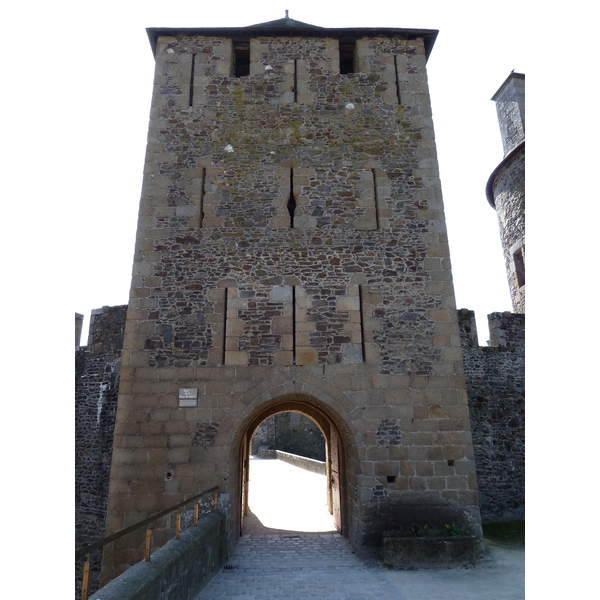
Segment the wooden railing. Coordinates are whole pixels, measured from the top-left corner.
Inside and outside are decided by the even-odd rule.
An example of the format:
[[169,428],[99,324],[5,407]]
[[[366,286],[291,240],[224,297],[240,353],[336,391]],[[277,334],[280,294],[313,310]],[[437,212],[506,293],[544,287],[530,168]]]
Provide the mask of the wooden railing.
[[[90,555],[93,551],[101,549],[106,545],[126,535],[138,530],[171,513],[177,511],[176,520],[176,527],[175,538],[179,540],[181,524],[181,516],[180,509],[206,495],[214,493],[214,505],[213,510],[217,511],[218,490],[218,486],[215,486],[166,509],[126,528],[108,536],[99,541],[85,545],[75,551],[75,560],[88,556],[84,567],[81,596],[81,600],[87,600],[88,594],[88,585],[90,565]],[[146,533],[145,556],[146,561],[150,561],[151,547],[152,529],[147,527]],[[199,506],[198,501],[194,506],[194,511],[193,526],[197,525],[198,520]]]

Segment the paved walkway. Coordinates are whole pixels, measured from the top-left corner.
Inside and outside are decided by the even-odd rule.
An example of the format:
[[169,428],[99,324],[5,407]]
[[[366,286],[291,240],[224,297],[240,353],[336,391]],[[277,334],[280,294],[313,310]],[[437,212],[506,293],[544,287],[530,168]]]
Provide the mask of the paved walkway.
[[[376,562],[362,561],[353,554],[347,541],[336,532],[326,508],[325,477],[307,472],[277,460],[252,459],[250,469],[250,490],[249,503],[252,512],[244,523],[244,532],[230,560],[196,600],[302,600],[316,598],[337,600],[523,600],[524,596],[524,550],[494,546],[477,567],[436,570],[394,571],[386,569]],[[268,483],[276,481],[276,487]]]

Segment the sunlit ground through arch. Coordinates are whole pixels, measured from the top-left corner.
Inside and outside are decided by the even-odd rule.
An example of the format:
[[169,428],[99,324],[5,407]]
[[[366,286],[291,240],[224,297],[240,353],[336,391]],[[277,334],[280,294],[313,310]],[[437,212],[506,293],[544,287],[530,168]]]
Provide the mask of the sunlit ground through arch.
[[276,459],[263,459],[251,455],[249,471],[249,514],[244,517],[243,534],[263,534],[287,532],[336,532],[333,517],[328,511],[327,496],[327,483],[325,475],[317,474]]

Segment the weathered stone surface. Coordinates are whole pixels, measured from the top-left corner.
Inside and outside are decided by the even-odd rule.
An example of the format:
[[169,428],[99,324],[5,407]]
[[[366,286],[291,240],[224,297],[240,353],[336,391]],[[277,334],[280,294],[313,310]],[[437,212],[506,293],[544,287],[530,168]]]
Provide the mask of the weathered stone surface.
[[[120,396],[116,424],[165,424],[161,430],[132,434],[115,437],[107,531],[176,502],[194,491],[193,469],[197,491],[217,484],[223,494],[229,545],[236,542],[242,518],[244,453],[259,422],[277,413],[296,412],[312,418],[324,434],[328,457],[339,455],[339,526],[359,553],[381,545],[381,532],[404,518],[449,518],[481,536],[477,484],[467,464],[474,462],[468,418],[449,415],[452,407],[467,404],[425,67],[427,34],[367,31],[356,44],[355,73],[339,73],[339,39],[307,33],[265,37],[257,29],[238,30],[250,45],[249,74],[236,76],[233,40],[202,30],[157,32],[156,73],[137,239],[145,242],[136,249],[122,369],[128,387]],[[102,577],[107,581],[140,553],[136,540],[105,560]],[[198,388],[198,407],[179,407],[179,388]],[[186,422],[189,430],[166,432],[167,423]],[[437,409],[413,420],[412,408]],[[157,539],[167,539],[169,525],[157,528]]]
[[474,537],[468,536],[444,537],[426,537],[408,536],[392,531],[383,533],[382,559],[385,565],[392,568],[401,569],[409,569],[445,568],[457,566],[473,566],[478,562],[480,553],[478,540]]
[[474,313],[463,308],[459,313],[463,351],[475,461],[479,489],[482,520],[488,522],[525,518],[525,326],[525,316],[520,314],[494,313],[488,317],[490,324],[491,346],[479,347],[477,343],[477,334]]
[[[115,418],[119,388],[122,352],[127,305],[95,310],[91,316],[88,345],[76,348],[75,366],[75,543],[77,548],[84,544],[97,541],[104,537],[110,469],[115,431]],[[132,441],[127,445],[132,448],[141,440],[139,423],[120,423],[117,433]],[[94,590],[99,586],[101,551],[95,551],[90,558],[90,578],[89,589]],[[80,597],[84,561],[77,561],[76,566],[75,597]],[[128,491],[126,485],[121,491]]]
[[90,596],[90,600],[157,600],[167,598],[191,598],[199,593],[219,571],[225,562],[227,556],[224,542],[225,538],[225,517],[217,513],[212,513],[200,519],[197,526],[185,529],[178,540],[172,539],[152,554],[152,560],[148,562],[144,561],[138,563],[128,570],[126,575],[111,582],[100,591]]
[[493,193],[498,220],[507,276],[514,312],[519,313],[525,313],[525,182],[525,151],[523,146],[515,150],[514,154],[501,168],[494,178]]
[[505,261],[506,270],[514,313],[525,313],[525,75],[512,72],[492,98],[496,103],[504,154],[504,158],[491,175],[487,185],[488,202],[496,209]]
[[326,446],[323,434],[316,423],[306,416],[298,413],[284,412],[272,416],[261,423],[252,438],[251,447],[252,454],[259,454],[259,447],[266,446],[273,449],[319,461],[326,461]]

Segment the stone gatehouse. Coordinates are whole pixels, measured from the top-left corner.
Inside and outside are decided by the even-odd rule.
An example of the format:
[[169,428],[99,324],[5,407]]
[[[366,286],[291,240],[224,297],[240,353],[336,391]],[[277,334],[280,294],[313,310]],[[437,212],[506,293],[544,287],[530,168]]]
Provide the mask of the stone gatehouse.
[[[383,530],[415,523],[453,523],[481,537],[479,498],[458,318],[454,296],[425,65],[438,32],[406,29],[324,29],[287,19],[245,28],[148,29],[156,67],[131,287],[123,344],[105,533],[114,532],[216,484],[220,489],[220,508],[227,513],[229,545],[242,533],[248,495],[248,462],[251,436],[261,422],[278,412],[294,411],[312,418],[325,437],[330,505],[340,531],[361,555],[378,546]],[[141,538],[104,553],[102,579],[106,582],[142,557]],[[170,521],[153,532],[156,547],[172,536]]]

